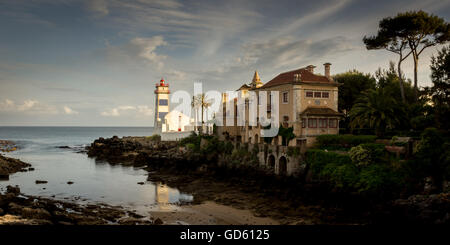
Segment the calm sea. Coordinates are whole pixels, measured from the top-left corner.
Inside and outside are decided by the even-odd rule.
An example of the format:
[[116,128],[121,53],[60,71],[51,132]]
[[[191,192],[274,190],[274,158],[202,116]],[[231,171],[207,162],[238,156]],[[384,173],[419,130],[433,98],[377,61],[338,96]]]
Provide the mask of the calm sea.
[[[22,172],[11,175],[9,181],[0,181],[0,188],[3,192],[7,185],[18,185],[24,194],[48,197],[61,200],[69,200],[80,203],[103,203],[122,206],[136,210],[141,213],[153,210],[172,210],[177,208],[177,204],[181,201],[191,201],[193,197],[161,184],[147,181],[148,172],[140,168],[112,165],[89,158],[84,153],[76,153],[99,137],[126,136],[152,136],[153,127],[0,127],[0,139],[14,141],[19,147],[19,151],[3,154],[7,156],[17,158],[32,165],[36,171]],[[35,184],[35,180],[47,180],[48,184]],[[67,185],[68,180],[75,183],[71,185]],[[145,182],[145,185],[138,185],[137,182]],[[61,146],[69,146],[70,148],[58,148]]]

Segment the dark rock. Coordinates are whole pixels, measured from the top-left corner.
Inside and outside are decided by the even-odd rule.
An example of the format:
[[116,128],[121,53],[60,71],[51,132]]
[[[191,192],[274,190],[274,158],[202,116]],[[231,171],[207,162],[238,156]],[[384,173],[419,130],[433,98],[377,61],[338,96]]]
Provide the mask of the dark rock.
[[159,218],[155,219],[157,220],[154,220],[153,224],[157,225],[161,225],[165,223]]
[[7,188],[6,193],[11,193],[16,195],[20,194],[20,188],[17,186],[13,187],[15,186],[12,186],[8,185]]
[[144,185],[144,182],[139,182],[136,184],[143,185]]
[[70,147],[68,146],[59,146],[56,148],[63,149],[70,149]]
[[394,201],[393,206],[393,210],[391,213],[395,214],[395,218],[394,222],[402,222],[410,224],[412,223],[419,224],[450,224],[449,209],[450,211],[450,193],[439,193],[441,194],[425,195],[416,195],[412,196],[407,199],[399,199]]
[[65,226],[69,225],[73,225],[75,224],[68,222],[64,221],[60,221],[56,224],[61,225],[67,225]]
[[22,213],[22,211],[24,207],[13,202],[11,202],[10,204],[9,202],[8,209],[8,213],[19,215],[23,214]]
[[33,209],[28,207],[24,207],[22,210],[22,213],[21,213],[24,218],[37,219],[42,219],[47,220],[51,218],[51,214],[46,210],[41,208],[37,209]]
[[48,181],[42,180],[36,180],[35,183],[38,184],[44,184],[48,183]]
[[70,185],[71,185],[75,183],[72,181],[68,181],[67,184]]
[[26,171],[25,167],[26,168],[31,166],[30,164],[23,162],[17,159],[5,157],[0,154],[0,179],[9,179],[9,175],[20,171]]
[[128,212],[128,215],[133,218],[140,219],[146,217],[133,212]]
[[31,167],[27,169],[29,170],[27,171],[34,171],[36,169]]

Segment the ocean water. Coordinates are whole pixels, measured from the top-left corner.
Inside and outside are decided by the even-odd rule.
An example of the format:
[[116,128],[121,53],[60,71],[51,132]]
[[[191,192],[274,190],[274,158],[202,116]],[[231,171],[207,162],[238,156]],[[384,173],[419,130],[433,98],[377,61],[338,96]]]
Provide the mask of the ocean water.
[[[113,165],[90,158],[84,153],[76,153],[99,137],[126,136],[148,136],[152,135],[153,128],[149,127],[0,127],[0,139],[14,141],[18,146],[20,150],[3,154],[9,157],[14,157],[31,164],[35,171],[21,172],[10,175],[9,180],[0,181],[0,190],[4,191],[7,185],[18,185],[24,194],[47,197],[62,200],[68,200],[79,203],[104,203],[115,206],[119,205],[143,213],[153,210],[172,210],[178,208],[177,204],[181,201],[186,202],[192,201],[193,197],[188,194],[181,193],[176,189],[157,183],[147,181],[148,172],[141,168]],[[36,184],[35,180],[47,180],[48,184]],[[68,180],[75,183],[71,185],[67,184]],[[137,182],[144,182],[144,185],[138,185]],[[61,146],[67,146],[70,148],[58,148]]]

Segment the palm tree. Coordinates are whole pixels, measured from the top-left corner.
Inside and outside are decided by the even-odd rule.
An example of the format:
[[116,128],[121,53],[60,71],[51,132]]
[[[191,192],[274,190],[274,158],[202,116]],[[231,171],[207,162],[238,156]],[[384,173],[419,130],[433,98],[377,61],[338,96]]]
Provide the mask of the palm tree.
[[208,109],[211,105],[211,103],[207,98],[205,94],[206,93],[203,93],[199,95],[199,100],[201,108],[202,127],[202,131],[203,130],[204,124],[204,113],[206,109],[206,114]]
[[[203,132],[204,122],[204,113],[206,108],[206,114],[208,109],[211,105],[211,103],[212,102],[208,101],[207,96],[203,93],[196,96],[193,96],[193,98],[191,104],[192,107],[195,108],[196,113],[199,107],[200,109],[201,107],[201,126],[199,132],[201,133]],[[195,118],[197,118],[197,113],[196,116]]]
[[197,127],[197,118],[198,102],[197,97],[194,96],[192,97],[191,106],[194,112],[194,128]]
[[403,109],[393,97],[389,95],[385,89],[379,88],[375,90],[372,89],[365,91],[356,101],[349,114],[351,119],[350,125],[352,129],[358,126],[361,128],[365,127],[374,128],[377,136],[382,136],[387,128],[391,129],[401,124],[404,119],[405,114]]

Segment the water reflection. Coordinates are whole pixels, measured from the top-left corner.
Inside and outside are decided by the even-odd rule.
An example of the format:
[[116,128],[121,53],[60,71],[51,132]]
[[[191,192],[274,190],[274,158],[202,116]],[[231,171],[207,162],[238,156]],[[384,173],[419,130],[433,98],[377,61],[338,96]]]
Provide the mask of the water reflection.
[[[62,149],[56,147],[63,145],[75,145],[60,139],[46,139],[41,137],[36,139],[14,140],[21,146],[18,151],[6,154],[7,156],[21,159],[23,161],[31,163],[35,171],[27,172],[21,172],[11,175],[9,180],[0,182],[0,189],[5,190],[7,185],[18,185],[23,193],[30,195],[35,195],[63,200],[69,200],[81,203],[105,203],[113,205],[127,206],[142,212],[147,212],[152,209],[167,210],[176,209],[179,202],[192,202],[193,196],[181,193],[177,189],[147,181],[148,172],[141,168],[119,165],[121,164],[112,165],[103,161],[97,161],[88,157],[84,154],[76,153],[75,149]],[[36,185],[35,180],[47,180],[47,184]],[[76,145],[82,144],[81,139],[77,139]],[[6,137],[0,134],[1,139],[14,139]],[[144,185],[138,185],[137,182],[144,182]],[[75,182],[69,186],[68,181]],[[84,144],[89,143],[87,140]]]

